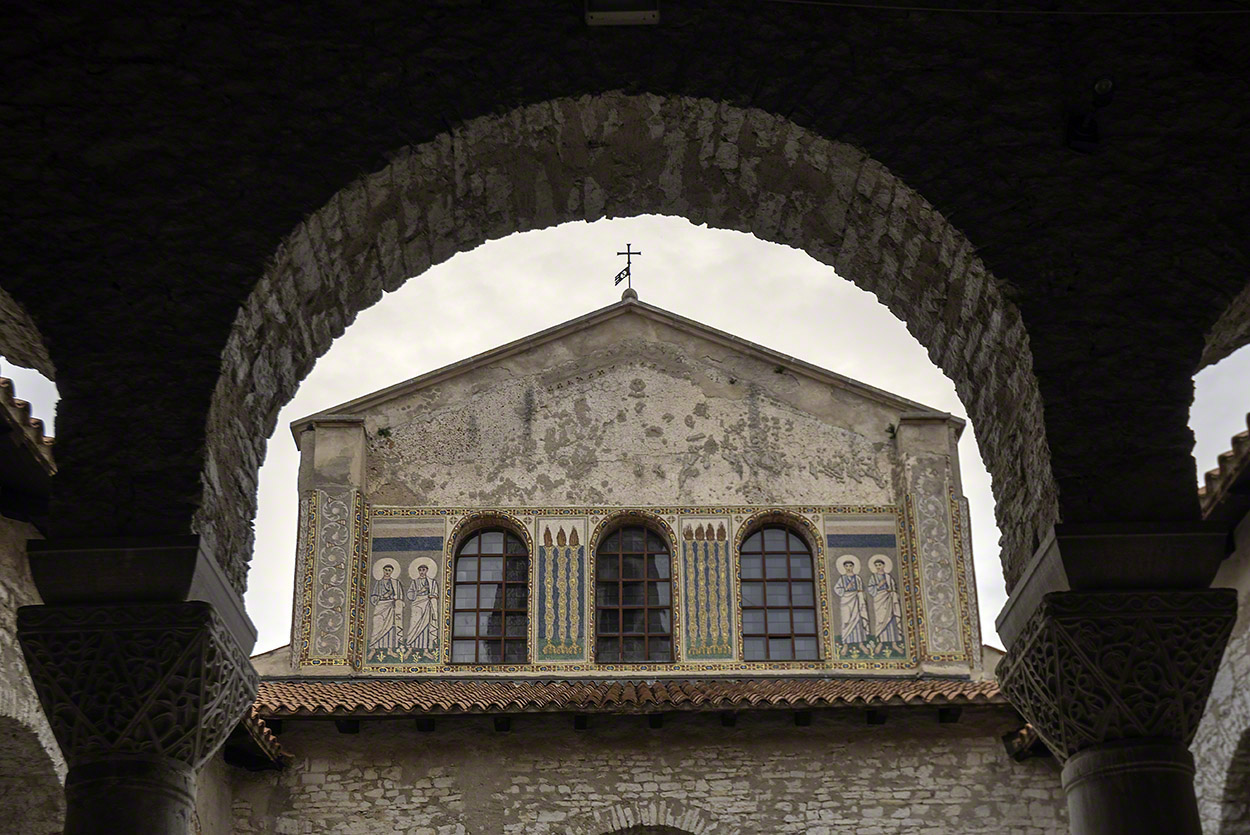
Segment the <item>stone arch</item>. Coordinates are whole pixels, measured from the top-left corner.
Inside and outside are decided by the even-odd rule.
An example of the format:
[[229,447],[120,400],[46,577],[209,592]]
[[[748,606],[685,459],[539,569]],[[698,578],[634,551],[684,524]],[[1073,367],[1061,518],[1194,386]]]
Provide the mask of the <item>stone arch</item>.
[[1038,539],[1037,530],[1057,520],[1057,497],[1029,341],[1021,316],[969,243],[942,215],[879,163],[853,147],[821,137],[780,116],[707,99],[615,92],[546,102],[468,121],[429,142],[400,150],[389,165],[341,190],[288,236],[239,312],[225,347],[208,419],[202,496],[194,526],[239,589],[244,586],[255,506],[255,475],[277,415],[314,363],[358,313],[404,282],[456,253],[509,234],[574,221],[643,214],[674,215],[798,248],[871,293],[900,318],[954,383],[975,424],[993,484],[1009,585],[1013,583]]
[[55,380],[56,371],[48,351],[46,342],[37,326],[24,307],[5,290],[0,287],[0,355],[16,365],[34,369],[49,379]]
[[1246,287],[1233,299],[1205,336],[1205,346],[1197,371],[1216,363],[1250,342],[1250,282]]
[[665,799],[649,802],[639,802],[595,809],[586,812],[571,821],[570,832],[594,832],[606,835],[652,835],[660,833],[682,833],[686,835],[732,835],[739,830],[727,821],[709,820],[701,810],[680,805]]

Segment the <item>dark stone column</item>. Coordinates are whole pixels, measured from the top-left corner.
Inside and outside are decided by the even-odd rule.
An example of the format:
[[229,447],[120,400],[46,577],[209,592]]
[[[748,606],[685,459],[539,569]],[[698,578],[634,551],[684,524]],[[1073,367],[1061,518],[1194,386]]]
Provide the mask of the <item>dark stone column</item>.
[[1022,628],[997,672],[1004,692],[1062,762],[1072,835],[1201,835],[1193,784],[1194,763],[1187,747],[1200,721],[1215,673],[1236,617],[1236,594],[1230,589],[1188,591],[1067,591],[1047,593]]
[[66,834],[93,835],[108,833],[189,833],[194,807],[196,770],[223,743],[254,698],[258,682],[244,650],[210,603],[196,602],[29,606],[18,611],[18,633],[41,703],[68,762]]

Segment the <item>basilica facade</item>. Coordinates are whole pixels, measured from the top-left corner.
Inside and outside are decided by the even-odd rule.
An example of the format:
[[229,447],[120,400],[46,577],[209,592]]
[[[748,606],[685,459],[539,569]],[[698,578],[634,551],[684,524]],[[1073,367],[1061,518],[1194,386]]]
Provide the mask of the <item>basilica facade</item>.
[[1057,765],[1000,692],[992,670],[999,654],[981,644],[969,530],[956,449],[964,421],[640,302],[629,290],[621,302],[508,345],[297,421],[290,427],[300,448],[300,520],[291,644],[253,660],[261,679],[247,747],[226,745],[201,775],[197,813],[202,832],[856,832],[1047,833],[1068,831]]

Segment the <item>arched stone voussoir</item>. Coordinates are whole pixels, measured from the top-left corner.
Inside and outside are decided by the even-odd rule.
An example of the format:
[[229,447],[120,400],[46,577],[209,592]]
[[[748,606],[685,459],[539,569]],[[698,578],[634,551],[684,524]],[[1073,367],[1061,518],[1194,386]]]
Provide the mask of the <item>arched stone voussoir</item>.
[[204,491],[195,526],[215,544],[236,587],[244,584],[255,504],[255,473],[278,412],[315,361],[361,310],[414,276],[457,253],[514,232],[609,216],[676,215],[715,227],[738,230],[802,250],[876,296],[906,325],[955,384],[978,431],[984,458],[993,477],[1007,577],[1013,581],[1032,550],[1036,529],[1056,520],[1056,495],[1029,341],[1019,314],[963,236],[933,207],[880,164],[848,144],[832,141],[767,112],[698,98],[615,93],[555,100],[465,122],[434,140],[398,151],[388,166],[349,185],[290,234],[239,313],[226,345],[209,417]]
[[48,347],[38,327],[25,308],[4,289],[0,287],[0,355],[15,365],[34,369],[49,379],[55,379],[56,373],[55,366],[49,354]]
[[1250,282],[1233,300],[1207,333],[1199,370],[1218,362],[1250,342]]

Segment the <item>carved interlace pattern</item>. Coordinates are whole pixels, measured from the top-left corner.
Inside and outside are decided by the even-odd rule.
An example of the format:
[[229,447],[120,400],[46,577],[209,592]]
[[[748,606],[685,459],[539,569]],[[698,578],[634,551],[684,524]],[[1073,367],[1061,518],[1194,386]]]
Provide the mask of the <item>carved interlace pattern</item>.
[[41,704],[69,762],[129,754],[166,756],[198,768],[224,741],[253,700],[258,686],[257,677],[244,653],[210,605],[200,602],[114,606],[30,606],[18,611],[19,636]]
[[1236,615],[1236,594],[1230,589],[1193,591],[1141,592],[1056,592],[1047,595],[998,669],[1001,689],[1061,760],[1095,744],[1123,739],[1154,737],[1189,743],[1197,728]]
[[318,491],[319,512],[316,561],[316,611],[315,650],[320,655],[338,656],[343,654],[346,634],[346,610],[348,574],[348,555],[351,543],[351,492],[345,490],[331,493]]
[[917,461],[911,473],[917,532],[917,542],[927,625],[928,652],[932,654],[957,653],[962,650],[960,634],[960,607],[956,571],[952,554],[948,491],[944,458]]

